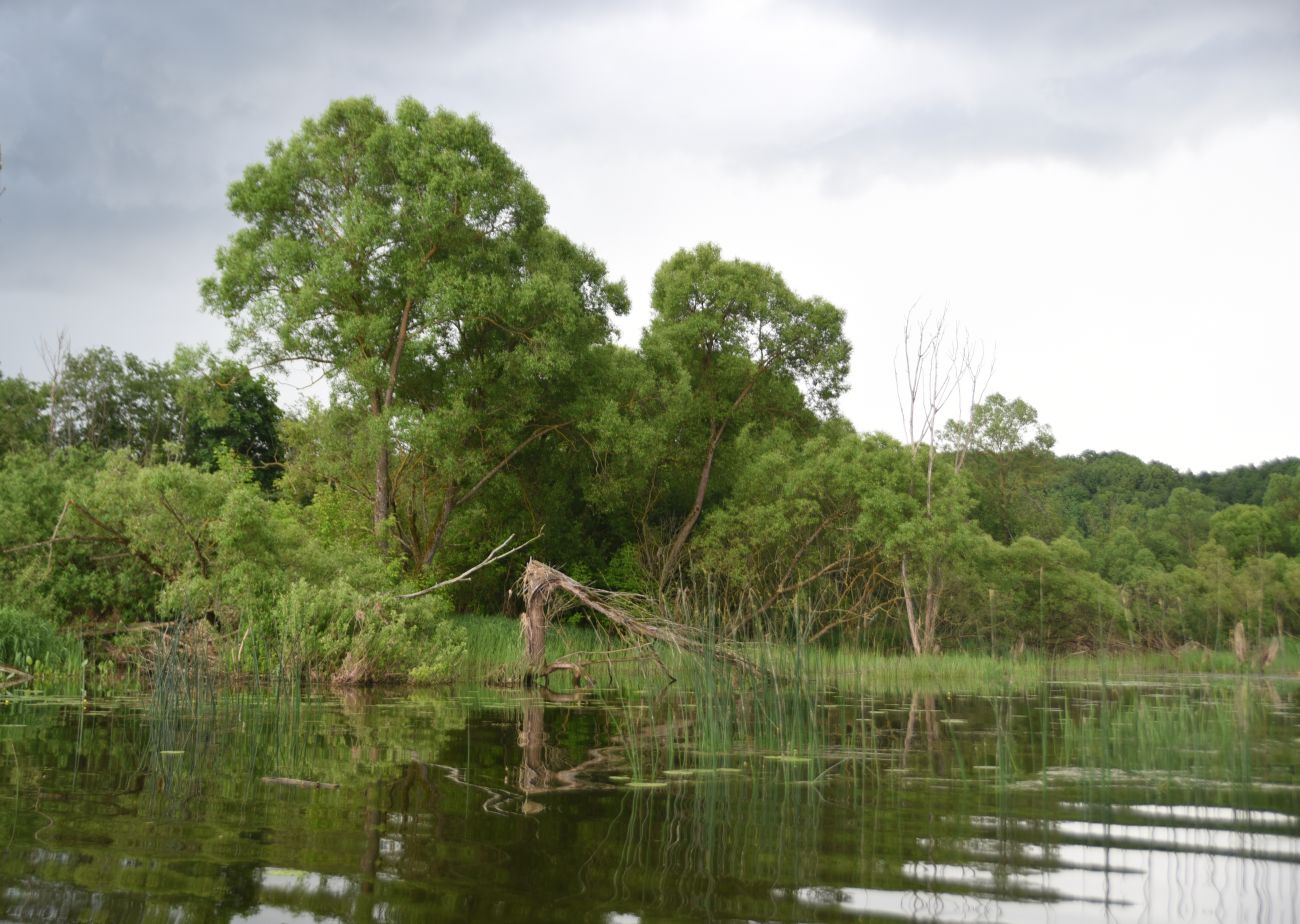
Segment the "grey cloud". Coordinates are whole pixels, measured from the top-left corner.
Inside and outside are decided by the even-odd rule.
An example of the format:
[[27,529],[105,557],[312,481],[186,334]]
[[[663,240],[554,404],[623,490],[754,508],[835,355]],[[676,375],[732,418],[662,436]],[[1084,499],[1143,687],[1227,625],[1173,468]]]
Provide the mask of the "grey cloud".
[[[782,8],[809,17],[831,17],[894,40],[932,45],[953,70],[951,93],[911,89],[912,74],[898,74],[887,106],[844,81],[803,85],[822,49],[790,46],[772,66],[794,89],[794,100],[772,109],[743,98],[746,81],[769,64],[731,45],[736,60],[707,60],[709,36],[680,34],[701,59],[673,59],[674,27],[698,5],[623,5],[587,0],[560,3],[393,0],[363,5],[347,0],[255,4],[229,0],[106,2],[99,0],[4,0],[0,38],[0,141],[5,157],[0,225],[0,316],[22,311],[16,299],[37,285],[62,288],[48,303],[192,304],[196,279],[211,270],[211,254],[233,227],[225,208],[225,188],[243,167],[334,97],[370,93],[388,105],[405,92],[462,111],[476,111],[525,149],[578,151],[593,164],[644,153],[722,159],[743,173],[812,165],[844,184],[881,171],[945,171],[969,162],[1047,156],[1104,166],[1135,161],[1244,119],[1297,110],[1300,100],[1300,5],[1293,2],[1063,3],[1015,0],[996,3],[831,2]],[[68,261],[92,252],[115,264],[141,253],[179,267],[193,279],[181,293],[159,294],[146,261],[133,279],[82,265],[70,273]],[[672,25],[652,37],[637,33],[639,13]],[[720,25],[741,35],[762,7]],[[0,366],[15,366],[8,340],[0,343]],[[615,40],[621,55],[612,57],[601,46]],[[715,97],[713,109],[685,104]]]
[[1300,5],[1292,3],[1043,3],[1028,1],[996,4],[830,4],[831,8],[902,39],[937,42],[971,67],[970,99],[922,99],[883,111],[856,111],[851,98],[812,138],[762,152],[768,162],[811,161],[826,167],[832,181],[853,181],[863,173],[937,171],[973,161],[1047,156],[1105,167],[1149,159],[1179,142],[1195,142],[1226,127],[1280,113],[1290,115],[1300,110]]

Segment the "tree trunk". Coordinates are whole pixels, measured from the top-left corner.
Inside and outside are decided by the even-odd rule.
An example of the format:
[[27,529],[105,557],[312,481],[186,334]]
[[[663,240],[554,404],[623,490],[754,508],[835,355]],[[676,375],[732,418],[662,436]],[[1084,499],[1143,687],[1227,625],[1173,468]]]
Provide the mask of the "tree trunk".
[[921,654],[924,650],[920,636],[916,615],[914,599],[908,578],[907,559],[905,555],[901,562],[901,581],[904,598],[905,608],[914,654]]
[[704,463],[697,486],[695,498],[686,519],[675,535],[660,570],[659,589],[662,594],[677,565],[683,550],[691,534],[701,515],[713,464],[718,446],[725,429],[725,423],[711,432]]
[[942,576],[939,566],[932,564],[927,569],[927,580],[925,616],[922,637],[922,643],[926,653],[938,654],[937,633],[937,626],[942,594]]
[[[387,553],[388,539],[386,522],[391,505],[391,493],[389,471],[391,435],[388,416],[394,402],[396,383],[406,341],[414,300],[409,297],[404,304],[394,344],[392,348],[387,383],[383,391],[371,395],[371,414],[380,419],[382,426],[381,442],[376,459],[376,484],[373,523],[378,548],[381,553]],[[436,244],[424,257],[421,266],[429,260],[436,251]]]
[[373,513],[373,527],[378,547],[381,553],[387,552],[388,540],[386,523],[390,506],[389,464],[390,458],[389,437],[386,418],[383,422],[384,430],[376,459],[375,491]]
[[546,666],[545,647],[546,618],[545,605],[552,589],[549,584],[542,584],[525,590],[526,606],[521,618],[525,647],[525,654],[528,666],[525,681],[530,682],[541,675]]

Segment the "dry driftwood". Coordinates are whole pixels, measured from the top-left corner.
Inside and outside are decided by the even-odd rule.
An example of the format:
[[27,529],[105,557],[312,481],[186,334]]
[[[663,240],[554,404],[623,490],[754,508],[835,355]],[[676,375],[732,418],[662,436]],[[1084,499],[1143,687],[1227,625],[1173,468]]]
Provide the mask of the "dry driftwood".
[[[641,595],[608,591],[584,585],[556,569],[536,560],[530,560],[521,579],[521,592],[526,606],[521,618],[528,670],[526,682],[542,678],[556,671],[569,670],[574,674],[575,682],[581,682],[582,666],[571,660],[545,663],[545,632],[550,619],[556,612],[577,605],[591,610],[607,618],[621,635],[651,642],[663,642],[676,649],[710,654],[716,658],[747,670],[756,671],[757,667],[720,640],[712,640],[699,631],[670,619],[656,602]],[[557,590],[563,597],[556,598]]]

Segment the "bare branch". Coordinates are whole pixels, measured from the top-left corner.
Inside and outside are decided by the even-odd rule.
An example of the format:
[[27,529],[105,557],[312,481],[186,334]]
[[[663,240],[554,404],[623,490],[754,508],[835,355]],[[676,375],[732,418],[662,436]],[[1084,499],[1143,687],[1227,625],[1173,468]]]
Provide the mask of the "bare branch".
[[59,409],[64,375],[71,352],[71,341],[66,330],[60,330],[52,347],[42,336],[39,347],[41,356],[49,377],[49,392],[48,423],[49,445],[51,450],[57,446],[59,426]]
[[492,550],[481,562],[452,578],[442,581],[422,590],[407,594],[396,595],[396,599],[412,599],[420,597],[456,583],[469,580],[475,572],[509,556],[529,545],[541,537],[542,533],[540,532],[532,538],[506,551],[501,550],[516,538],[514,533]]

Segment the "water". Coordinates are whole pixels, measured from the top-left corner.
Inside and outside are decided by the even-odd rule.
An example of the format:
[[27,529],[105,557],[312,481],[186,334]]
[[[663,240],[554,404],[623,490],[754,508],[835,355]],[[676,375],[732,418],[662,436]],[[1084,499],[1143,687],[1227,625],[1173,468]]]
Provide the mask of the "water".
[[0,714],[0,919],[20,921],[874,921],[1295,921],[1300,897],[1300,688],[1204,681],[1168,685],[1046,686],[1029,694],[978,696],[769,691],[693,695],[671,687],[625,697],[469,690],[456,694],[203,694],[189,700],[61,698],[9,692]]

